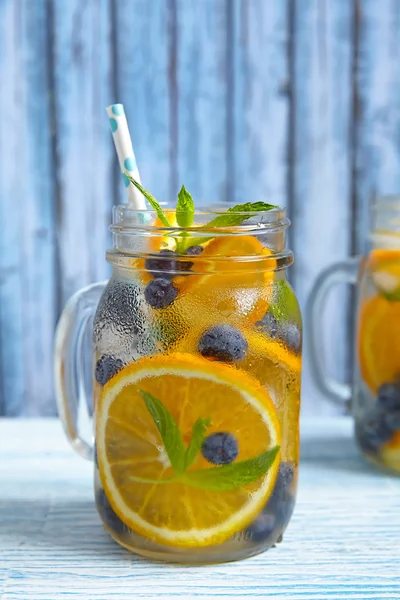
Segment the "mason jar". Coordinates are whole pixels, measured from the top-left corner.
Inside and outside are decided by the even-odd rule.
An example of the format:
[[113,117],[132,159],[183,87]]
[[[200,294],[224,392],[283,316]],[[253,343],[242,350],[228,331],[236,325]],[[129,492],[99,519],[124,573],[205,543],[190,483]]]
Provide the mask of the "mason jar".
[[[113,248],[107,251],[107,260],[113,268],[109,283],[92,285],[71,297],[60,319],[56,335],[55,371],[59,413],[72,446],[87,458],[94,458],[94,490],[97,509],[105,528],[117,542],[136,553],[155,559],[185,563],[204,563],[235,560],[257,554],[281,540],[295,504],[299,455],[299,418],[302,333],[300,310],[285,273],[294,258],[285,245],[285,233],[289,223],[282,208],[244,216],[242,225],[217,226],[223,209],[204,210],[195,214],[195,226],[185,229],[178,226],[171,215],[171,228],[164,227],[153,211],[136,211],[120,205],[113,210]],[[85,341],[88,330],[92,331],[93,383],[93,443],[80,432],[81,409],[88,404],[84,383]]]
[[[393,473],[400,473],[400,196],[386,196],[377,198],[373,207],[372,227],[369,236],[369,252],[361,257],[354,257],[331,266],[323,272],[317,280],[310,297],[308,316],[311,365],[316,383],[323,394],[341,406],[345,405],[354,416],[356,441],[363,455],[376,466]],[[327,373],[321,341],[323,339],[321,317],[328,293],[335,283],[350,283],[356,286],[356,309],[352,385],[336,381]]]

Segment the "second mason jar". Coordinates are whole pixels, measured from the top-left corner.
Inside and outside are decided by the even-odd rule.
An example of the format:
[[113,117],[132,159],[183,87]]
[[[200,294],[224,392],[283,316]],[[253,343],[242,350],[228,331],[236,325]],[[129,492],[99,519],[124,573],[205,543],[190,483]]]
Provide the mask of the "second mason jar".
[[[140,554],[163,560],[192,563],[234,560],[263,551],[280,540],[292,514],[296,494],[299,441],[298,433],[301,359],[301,320],[298,305],[285,274],[293,256],[285,247],[285,231],[289,223],[281,208],[246,218],[241,226],[218,228],[205,225],[218,217],[218,210],[195,214],[196,227],[187,233],[175,225],[167,230],[152,213],[115,207],[113,223],[114,247],[106,253],[113,275],[102,293],[94,318],[93,338],[95,441],[95,494],[97,508],[106,529],[119,543]],[[71,328],[79,332],[87,290],[73,298],[59,327],[60,370],[69,381],[76,376],[77,369],[62,370],[71,363],[71,352],[76,353],[76,339],[67,340]],[[60,409],[66,423],[75,400],[73,390],[80,386],[59,383]],[[79,435],[66,426],[66,430],[73,439]]]
[[[367,459],[377,466],[396,474],[400,473],[400,196],[376,198],[373,208],[373,224],[369,237],[369,251],[365,256],[353,258],[331,266],[320,275],[312,292],[309,305],[310,345],[311,364],[316,382],[324,394],[339,403],[346,402],[355,418],[355,436],[360,449]],[[344,281],[357,285],[353,381],[351,386],[332,380],[327,374],[322,358],[324,354],[321,345],[321,317],[326,296],[331,286]]]

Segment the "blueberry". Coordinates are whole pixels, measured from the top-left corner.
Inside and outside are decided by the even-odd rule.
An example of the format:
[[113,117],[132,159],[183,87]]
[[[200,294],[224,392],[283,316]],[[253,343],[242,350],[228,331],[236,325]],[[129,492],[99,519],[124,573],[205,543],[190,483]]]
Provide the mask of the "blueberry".
[[283,321],[278,322],[272,313],[267,312],[261,320],[256,323],[257,327],[265,332],[271,339],[278,339],[283,343],[291,350],[296,353],[301,352],[302,342],[302,337],[300,328],[294,323]]
[[300,353],[302,346],[302,338],[301,331],[297,325],[293,323],[287,323],[282,326],[282,332],[281,336],[282,340],[287,346],[291,350],[296,353]]
[[400,410],[394,410],[396,411],[389,412],[385,414],[385,422],[389,430],[390,429],[393,433],[395,432],[399,432],[400,430]]
[[129,527],[123,522],[115,512],[111,506],[105,493],[103,489],[100,489],[97,494],[97,507],[100,515],[105,524],[114,532],[120,535],[129,531]]
[[386,443],[392,438],[393,432],[388,426],[386,422],[386,413],[378,409],[374,409],[358,426],[357,430],[359,443],[363,450],[369,452],[377,452],[380,447],[381,446]]
[[236,439],[232,434],[225,432],[217,432],[206,437],[202,445],[201,450],[203,457],[211,463],[218,465],[230,464],[237,458],[239,449],[238,448],[238,443]]
[[155,278],[146,287],[144,293],[146,301],[151,307],[159,309],[168,307],[175,299],[177,297],[178,291],[170,280],[165,278]]
[[277,525],[277,521],[274,515],[261,513],[253,522],[247,530],[249,533],[249,537],[250,541],[258,543],[267,541],[275,531]]
[[383,409],[389,411],[396,410],[400,410],[400,386],[395,383],[383,383],[378,390],[378,394],[377,399],[379,406]]
[[234,362],[242,360],[246,355],[248,347],[247,341],[241,333],[233,326],[226,324],[221,324],[211,328],[202,335],[198,344],[198,350],[202,356],[226,362]]
[[124,367],[124,362],[120,359],[113,356],[108,355],[104,355],[96,362],[95,372],[95,376],[96,380],[99,384],[103,386]]
[[[178,264],[177,262],[177,267],[179,271],[183,272],[183,274],[188,271],[190,271],[193,266],[194,263],[191,261],[183,260],[179,260]],[[186,250],[185,255],[192,256],[197,256],[201,254],[204,248],[201,246],[191,246]]]
[[186,255],[197,256],[201,254],[203,252],[204,248],[203,246],[197,245],[193,245],[188,248],[185,253]]
[[276,500],[280,501],[286,498],[288,494],[288,490],[293,482],[294,478],[294,468],[291,463],[285,462],[281,462],[279,468],[278,473],[273,492],[269,501],[266,506],[266,509],[269,504],[273,504]]
[[277,336],[279,331],[279,326],[277,321],[271,312],[267,312],[261,320],[256,323],[256,326],[264,331],[274,340]]
[[145,268],[155,277],[161,277],[170,279],[174,276],[173,272],[178,270],[177,262],[174,258],[178,255],[174,251],[166,249],[160,251],[158,257],[153,257],[146,259],[145,264]]

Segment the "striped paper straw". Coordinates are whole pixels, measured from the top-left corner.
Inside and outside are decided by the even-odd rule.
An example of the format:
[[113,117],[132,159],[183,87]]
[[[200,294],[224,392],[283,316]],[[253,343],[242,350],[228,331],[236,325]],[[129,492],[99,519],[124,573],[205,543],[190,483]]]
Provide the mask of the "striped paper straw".
[[113,104],[106,108],[108,116],[121,171],[128,197],[129,206],[133,209],[146,210],[146,204],[143,196],[128,179],[124,172],[127,171],[136,180],[141,184],[141,181],[132,144],[127,121],[125,114],[124,108],[122,104]]

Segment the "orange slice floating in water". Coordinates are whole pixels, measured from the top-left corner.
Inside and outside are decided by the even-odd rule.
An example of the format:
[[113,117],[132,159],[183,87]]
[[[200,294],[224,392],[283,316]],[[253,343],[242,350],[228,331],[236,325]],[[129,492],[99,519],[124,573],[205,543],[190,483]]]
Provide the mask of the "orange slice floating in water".
[[228,477],[225,466],[230,468],[239,462],[251,461],[255,464],[273,448],[280,446],[281,440],[279,421],[273,402],[263,388],[250,376],[231,367],[184,354],[168,355],[159,355],[142,359],[125,368],[105,385],[97,408],[96,423],[96,440],[100,477],[110,504],[123,522],[135,531],[157,542],[177,547],[197,547],[220,543],[249,524],[260,511],[273,491],[279,465],[278,455],[249,482],[238,480],[234,486],[221,485],[221,489],[212,489],[202,484],[192,485],[184,479],[173,480],[176,474],[173,468],[158,428],[139,390],[156,398],[175,420],[185,444],[189,444],[194,425],[199,418],[212,420],[205,435],[225,431],[236,437],[239,453],[233,464],[217,467],[205,460],[200,450],[187,472],[193,481],[202,472],[201,481],[212,475],[218,486],[218,477]]
[[362,376],[371,391],[375,395],[380,385],[394,380],[400,373],[400,302],[392,302],[381,296],[373,296],[363,303],[360,310],[358,329],[358,346],[359,362]]
[[371,272],[371,277],[378,291],[388,299],[394,301],[400,301],[400,250],[394,249],[376,249],[372,250],[367,260],[367,269]]

